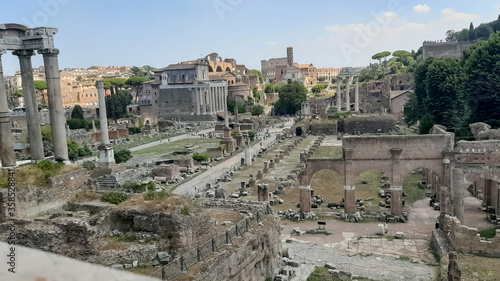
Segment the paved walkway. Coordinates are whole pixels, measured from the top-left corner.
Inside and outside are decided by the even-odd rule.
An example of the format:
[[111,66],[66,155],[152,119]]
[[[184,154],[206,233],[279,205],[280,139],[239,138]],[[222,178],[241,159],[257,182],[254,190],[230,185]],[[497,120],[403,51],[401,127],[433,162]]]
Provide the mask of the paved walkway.
[[[231,167],[240,165],[241,158],[244,158],[244,150],[222,162],[220,162],[215,166],[180,185],[174,190],[174,194],[194,197],[198,193],[204,191],[207,183],[215,183],[217,178],[222,177],[225,172],[230,170]],[[279,125],[275,125],[274,128],[269,128],[269,132],[271,136],[261,142],[263,147],[269,147],[275,140],[276,134],[282,132],[284,128],[278,128],[283,124],[285,129],[293,126],[293,120]],[[252,153],[257,154],[260,150],[261,147],[259,142],[252,147]]]
[[[148,148],[162,144],[168,142],[168,137],[165,137],[165,139],[145,144],[135,147],[128,149],[132,152]],[[199,138],[201,137],[197,135],[193,135],[183,134],[182,135],[174,136],[175,137],[170,137],[170,141],[172,142],[185,139],[192,138]],[[210,128],[208,129],[202,130],[197,133],[199,134],[207,134],[214,131],[214,128]]]

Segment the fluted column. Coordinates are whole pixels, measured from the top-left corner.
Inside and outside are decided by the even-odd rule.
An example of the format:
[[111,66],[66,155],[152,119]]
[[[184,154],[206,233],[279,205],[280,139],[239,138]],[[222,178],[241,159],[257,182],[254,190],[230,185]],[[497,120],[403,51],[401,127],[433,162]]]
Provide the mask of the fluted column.
[[342,78],[338,76],[337,77],[337,94],[336,92],[337,98],[337,112],[341,112],[341,86]]
[[206,108],[207,94],[205,89],[203,87],[201,90],[200,88],[201,94],[201,98],[202,102],[201,100],[202,108],[202,114],[205,115],[206,113]]
[[227,86],[224,90],[224,102],[225,100],[224,107],[224,118],[225,128],[229,129],[228,114],[227,103],[226,101],[228,93],[228,89]]
[[53,140],[55,159],[57,161],[69,161],[65,126],[66,122],[64,110],[62,102],[62,96],[61,92],[58,59],[59,49],[44,49],[37,52],[43,55],[46,78],[48,102]]
[[11,125],[7,103],[7,95],[4,80],[2,62],[2,55],[6,54],[6,50],[0,50],[0,158],[2,167],[16,167],[16,160],[13,145],[11,129]]
[[346,80],[346,111],[349,112],[350,110],[350,77],[348,76]]
[[30,152],[32,161],[37,161],[45,159],[40,123],[41,117],[38,108],[34,84],[32,63],[30,58],[34,55],[34,51],[19,50],[12,53],[17,56],[18,56],[20,63],[23,93],[25,102],[26,112],[26,118],[30,143]]
[[359,112],[359,78],[357,75],[355,78],[355,112]]

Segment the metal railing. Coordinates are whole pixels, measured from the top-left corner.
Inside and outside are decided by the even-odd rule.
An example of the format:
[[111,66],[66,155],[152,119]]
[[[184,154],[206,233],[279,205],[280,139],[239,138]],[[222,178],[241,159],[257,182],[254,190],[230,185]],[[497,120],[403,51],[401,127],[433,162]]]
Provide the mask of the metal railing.
[[249,231],[260,223],[265,215],[272,214],[271,206],[267,205],[263,208],[256,211],[254,216],[249,216],[239,221],[221,233],[209,239],[203,243],[174,259],[167,264],[162,266],[156,271],[148,276],[163,280],[167,280],[171,279],[179,274],[184,274],[189,272],[189,268],[196,264],[206,262],[207,257],[214,253],[219,252],[224,246],[231,245],[234,239],[242,239],[243,234]]

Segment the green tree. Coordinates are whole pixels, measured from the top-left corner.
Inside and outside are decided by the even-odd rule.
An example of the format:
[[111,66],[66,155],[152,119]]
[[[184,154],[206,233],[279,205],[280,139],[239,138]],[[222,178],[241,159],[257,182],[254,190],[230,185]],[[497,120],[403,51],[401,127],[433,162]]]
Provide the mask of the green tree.
[[106,96],[106,103],[107,117],[116,120],[120,118],[123,118],[127,116],[127,106],[132,102],[132,96],[127,90],[122,90],[117,93]]
[[133,76],[140,77],[144,77],[146,76],[144,72],[140,67],[134,66],[131,69],[131,74],[132,72]]
[[459,32],[457,32],[453,30],[449,30],[447,31],[446,32],[446,39],[444,39],[448,42],[451,42],[458,41],[458,38]]
[[71,117],[73,119],[79,119],[83,120],[84,119],[84,115],[82,107],[79,105],[75,105],[73,109],[72,108]]
[[491,34],[493,33],[493,29],[490,25],[486,24],[482,24],[474,30],[476,39],[488,39]]
[[273,93],[275,92],[275,88],[274,88],[273,84],[269,83],[266,83],[265,86],[264,92],[267,93]]
[[327,78],[323,76],[319,76],[321,77],[318,77],[318,81],[320,82],[324,82],[326,79]]
[[250,70],[255,74],[258,75],[259,79],[259,81],[262,85],[263,81],[263,78],[262,73],[258,70],[254,69]]
[[[379,64],[382,68],[383,76],[385,76],[384,65],[385,64],[387,63],[387,57],[391,55],[391,52],[387,51],[385,51],[373,55],[372,58],[374,60],[378,60],[379,62]],[[384,63],[382,63],[382,59],[384,59]]]
[[228,112],[232,113],[233,114],[234,114],[234,110],[235,104],[236,103],[234,99],[228,98],[227,99],[227,106]]
[[279,115],[291,114],[295,114],[301,107],[301,103],[307,100],[307,89],[302,83],[298,82],[294,82],[284,86],[280,89],[279,98],[278,102],[274,105],[275,113]]
[[393,55],[396,61],[401,63],[405,66],[409,66],[410,62],[413,61],[413,57],[411,53],[407,51],[403,50],[399,50],[394,52],[393,52],[392,56]]
[[474,26],[472,22],[470,23],[469,32],[469,41],[474,41],[476,39],[475,34]]
[[320,92],[328,87],[328,85],[326,84],[318,84],[314,86],[311,89],[311,90],[313,94],[317,94],[322,93]]
[[150,79],[146,77],[142,77],[134,76],[125,81],[125,84],[130,87],[135,94],[135,103],[137,103],[138,99],[138,95],[142,90],[144,86],[144,82],[150,81]]
[[463,57],[465,78],[464,88],[464,92],[467,93],[467,98],[471,108],[471,122],[485,122],[495,127],[500,126],[500,111],[497,109],[500,108],[500,77],[500,46],[500,33],[498,32],[491,35],[489,39],[484,41],[479,42],[473,45],[470,50],[465,52]]
[[256,105],[252,107],[251,114],[254,116],[260,116],[264,111],[264,107],[260,105]]
[[41,95],[41,100],[42,104],[47,104],[47,102],[45,99],[44,91],[48,88],[47,87],[46,81],[38,80],[39,81],[34,81],[35,88],[37,93],[37,97],[39,95]]

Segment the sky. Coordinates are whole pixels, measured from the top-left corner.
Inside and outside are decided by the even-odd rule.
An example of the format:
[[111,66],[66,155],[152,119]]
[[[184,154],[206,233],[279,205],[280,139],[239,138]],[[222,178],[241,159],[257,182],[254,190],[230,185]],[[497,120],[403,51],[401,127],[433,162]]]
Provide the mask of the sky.
[[[372,62],[371,55],[382,51],[417,50],[425,40],[443,40],[448,29],[460,30],[469,26],[472,21],[476,27],[481,23],[496,20],[500,12],[500,1],[484,0],[475,2],[460,0],[421,1],[409,0],[360,0],[354,1],[322,0],[159,0],[28,0],[16,1],[0,0],[0,23],[13,23],[26,24],[32,27],[46,26],[60,29],[55,38],[55,45],[60,51],[59,59],[60,69],[80,67],[86,68],[94,65],[109,66],[144,66],[163,67],[183,61],[196,59],[215,52],[223,58],[235,58],[238,64],[243,64],[252,69],[260,69],[260,61],[264,59],[286,57],[286,46],[294,47],[294,61],[300,64],[314,64],[317,68],[330,67],[365,66]],[[9,53],[2,56],[5,75],[12,75],[20,68],[17,58]],[[33,67],[43,65],[41,54],[33,57]]]

